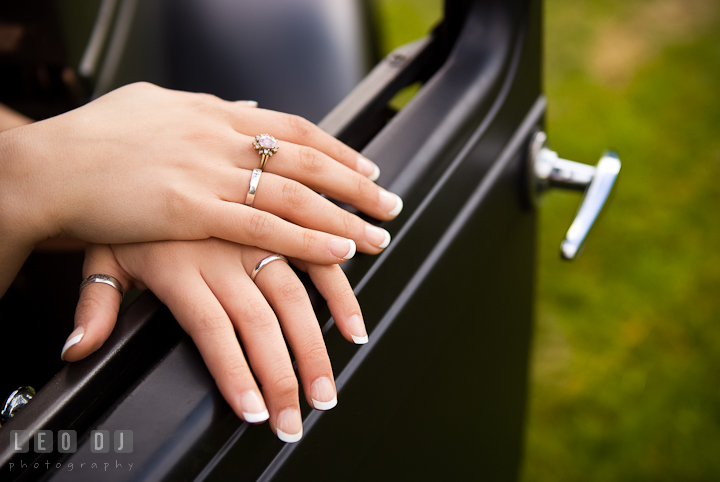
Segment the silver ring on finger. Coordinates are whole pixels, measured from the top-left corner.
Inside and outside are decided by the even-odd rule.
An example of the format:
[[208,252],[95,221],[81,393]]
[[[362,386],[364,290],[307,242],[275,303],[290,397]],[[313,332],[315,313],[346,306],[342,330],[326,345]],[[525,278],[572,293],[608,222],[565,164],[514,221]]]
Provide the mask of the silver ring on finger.
[[266,163],[270,156],[277,152],[279,148],[277,139],[267,134],[261,134],[256,136],[253,145],[261,156],[260,170],[264,169]]
[[262,169],[254,169],[252,172],[250,183],[247,195],[246,194],[245,204],[251,207],[253,206],[255,197],[259,183],[262,172]]
[[257,275],[260,271],[263,268],[273,261],[280,260],[284,261],[285,263],[289,263],[286,257],[280,254],[273,254],[263,259],[256,265],[251,274],[251,280],[254,281]]
[[110,275],[102,274],[92,274],[83,280],[80,286],[79,290],[80,292],[89,285],[93,283],[102,283],[111,286],[117,290],[120,294],[122,299],[124,292],[122,285],[118,279]]

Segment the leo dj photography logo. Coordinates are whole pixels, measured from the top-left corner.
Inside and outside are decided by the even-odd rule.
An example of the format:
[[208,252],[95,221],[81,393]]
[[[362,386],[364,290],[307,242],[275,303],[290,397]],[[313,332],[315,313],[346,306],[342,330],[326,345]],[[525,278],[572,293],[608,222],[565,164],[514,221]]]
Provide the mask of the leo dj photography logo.
[[[75,430],[59,430],[56,435],[50,430],[41,430],[32,435],[30,431],[12,430],[10,434],[11,447],[14,452],[20,454],[29,453],[32,441],[34,453],[41,454],[56,452],[64,454],[74,454],[78,451],[77,434]],[[120,459],[108,462],[105,457],[95,460],[91,457],[87,460],[77,460],[52,463],[48,461],[42,462],[26,461],[22,459],[9,463],[7,468],[11,472],[18,470],[43,470],[48,471],[52,469],[72,472],[77,471],[106,472],[110,470],[124,470],[131,471],[134,465],[125,459]],[[118,454],[128,454],[133,452],[133,430],[118,430],[113,432],[112,437],[109,430],[95,430],[90,433],[89,444],[91,454],[106,454],[112,451]]]
[[[68,454],[77,452],[77,433],[73,430],[59,430],[56,438],[51,430],[39,430],[31,439],[29,431],[14,430],[10,432],[12,450],[16,453],[28,453],[30,449],[30,441],[34,441],[34,453],[52,453],[55,448],[57,452]],[[115,453],[133,453],[133,430],[120,430],[114,431],[112,439],[108,430],[93,430],[90,435],[90,453],[109,453],[112,447]]]

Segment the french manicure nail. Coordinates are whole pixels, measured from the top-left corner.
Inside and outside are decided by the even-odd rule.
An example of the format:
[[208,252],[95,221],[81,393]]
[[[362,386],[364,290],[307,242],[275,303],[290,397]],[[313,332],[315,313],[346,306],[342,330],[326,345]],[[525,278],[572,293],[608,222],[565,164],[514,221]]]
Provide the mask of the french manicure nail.
[[81,325],[74,330],[69,337],[62,349],[61,355],[61,359],[64,360],[64,356],[67,350],[81,341],[84,335],[84,326]]
[[269,414],[259,394],[254,390],[248,390],[241,396],[242,413],[244,420],[249,423],[258,423],[263,422],[269,419]]
[[258,102],[251,100],[239,100],[241,101],[236,101],[236,103],[243,104],[249,107],[253,107],[254,108],[258,107]]
[[366,236],[369,242],[373,245],[383,249],[387,247],[391,241],[391,237],[390,233],[386,230],[375,226],[367,225],[366,228]]
[[380,176],[381,173],[379,167],[376,165],[374,165],[374,169],[373,173],[369,176],[368,177],[372,182],[377,181],[377,180]]
[[326,377],[321,377],[314,381],[311,387],[311,396],[313,405],[316,410],[329,410],[333,408],[337,405],[337,395],[334,387],[331,381]]
[[378,166],[373,162],[361,155],[357,159],[357,168],[359,172],[367,177],[372,181],[376,181],[380,175],[380,170]]
[[387,211],[389,215],[394,216],[398,215],[402,211],[403,207],[403,202],[401,198],[397,195],[381,189],[380,194],[380,203],[383,208]]
[[299,441],[302,437],[303,433],[302,420],[299,413],[296,409],[287,409],[279,414],[276,429],[278,438],[282,441],[288,443],[294,443]]
[[339,258],[346,259],[350,259],[355,255],[356,251],[356,245],[354,241],[349,239],[339,239],[331,239],[329,243],[330,252],[335,256]]
[[352,339],[355,344],[365,344],[368,342],[368,338],[366,330],[365,325],[362,319],[359,314],[353,314],[348,320],[348,328],[351,334]]

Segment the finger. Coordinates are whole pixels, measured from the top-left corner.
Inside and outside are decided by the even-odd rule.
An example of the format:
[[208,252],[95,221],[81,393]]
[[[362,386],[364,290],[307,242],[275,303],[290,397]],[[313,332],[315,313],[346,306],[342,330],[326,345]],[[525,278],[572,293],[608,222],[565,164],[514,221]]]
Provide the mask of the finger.
[[[276,215],[306,228],[333,234],[355,240],[358,250],[365,253],[376,254],[389,245],[391,237],[388,231],[373,225],[339,207],[298,182],[269,173],[262,173],[255,197],[253,207]],[[224,199],[233,202],[242,202],[245,195],[240,186],[249,185],[247,171],[230,168],[220,170],[216,185]]]
[[[197,271],[185,270],[149,286],[153,291],[169,308],[181,326],[192,338],[224,398],[239,417],[250,423],[259,423],[267,420],[269,416],[264,399],[258,388],[240,347],[231,321],[214,294]],[[234,296],[245,295],[241,292],[235,292]]]
[[353,240],[330,234],[301,227],[284,220],[273,214],[236,203],[214,200],[207,204],[203,220],[206,224],[205,231],[209,236],[223,239],[246,245],[260,247],[269,251],[282,253],[295,257],[322,264],[333,264],[340,263],[355,256],[356,244]]
[[321,265],[301,262],[309,275],[313,283],[326,301],[338,328],[346,339],[356,344],[364,344],[368,342],[368,337],[359,304],[351,286],[345,274],[338,265]]
[[[316,410],[329,410],[337,404],[337,395],[330,361],[319,325],[305,288],[290,267],[284,261],[274,261],[264,266],[257,274],[254,281],[257,286],[273,308],[279,319],[284,333],[297,362],[300,378],[303,385],[307,401]],[[252,270],[268,253],[258,250],[251,256],[243,256],[247,269]]]
[[380,168],[374,163],[312,123],[301,117],[269,110],[259,109],[250,117],[231,105],[233,127],[240,133],[254,137],[262,133],[268,133],[281,140],[311,147],[329,156],[338,162],[359,173],[373,181],[377,180],[380,174]]
[[[270,422],[278,437],[285,442],[296,442],[302,435],[302,419],[300,414],[298,398],[298,383],[279,323],[269,304],[248,276],[239,256],[236,245],[225,243],[227,250],[225,256],[217,256],[207,259],[203,267],[203,276],[230,317],[241,338],[254,373],[262,386],[263,393],[270,412]],[[234,258],[238,261],[235,263],[229,261]]]
[[[282,142],[278,151],[266,163],[264,171],[277,174],[297,181],[316,191],[342,202],[346,203],[375,218],[383,220],[393,219],[402,211],[403,203],[400,197],[384,189],[360,174],[341,164],[322,152],[313,148],[288,142]],[[237,159],[248,159],[255,151],[251,140],[241,143],[244,154]]]
[[[116,323],[122,297],[116,288],[104,283],[91,283],[81,291],[75,314],[75,323],[74,330],[67,339],[61,353],[61,359],[68,361],[76,361],[84,358],[97,350],[109,337]],[[129,276],[118,264],[110,247],[106,245],[89,244],[86,250],[83,272],[84,279],[93,274],[103,274],[115,277],[122,285],[124,290],[130,288],[131,280]]]

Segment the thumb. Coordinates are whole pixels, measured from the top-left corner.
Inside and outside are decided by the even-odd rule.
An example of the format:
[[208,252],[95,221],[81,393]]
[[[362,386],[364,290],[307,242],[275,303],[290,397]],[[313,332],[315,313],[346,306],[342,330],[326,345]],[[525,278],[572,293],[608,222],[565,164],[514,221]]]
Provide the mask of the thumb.
[[[96,351],[107,340],[115,326],[122,298],[120,292],[112,285],[101,282],[93,282],[84,287],[81,291],[75,315],[75,328],[68,338],[61,352],[61,359],[68,361],[76,361],[84,358]],[[109,275],[117,279],[125,290],[130,287],[131,280],[128,274],[120,267],[109,245],[89,244],[86,249],[82,275],[86,278],[94,274]]]

